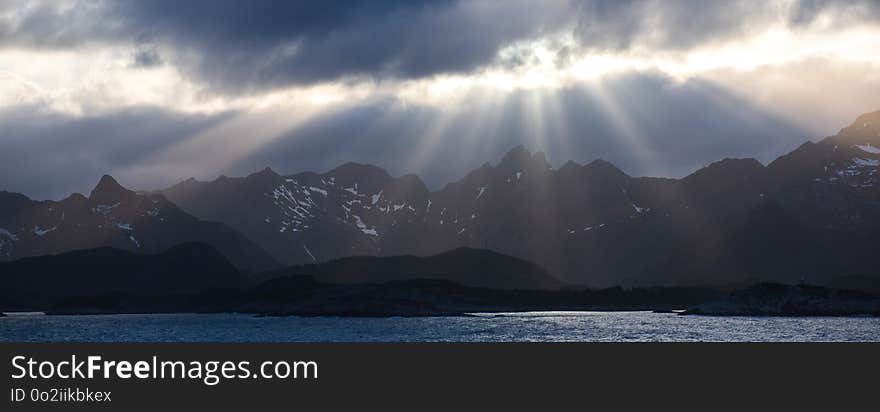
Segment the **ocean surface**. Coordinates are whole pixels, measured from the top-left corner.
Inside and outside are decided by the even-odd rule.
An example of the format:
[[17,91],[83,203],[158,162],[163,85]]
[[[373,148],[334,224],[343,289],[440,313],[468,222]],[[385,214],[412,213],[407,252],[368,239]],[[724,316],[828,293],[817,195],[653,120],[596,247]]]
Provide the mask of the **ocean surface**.
[[391,318],[295,317],[258,317],[240,314],[165,314],[143,315],[55,316],[20,316],[0,318],[0,341],[169,342],[239,342],[352,341],[455,341],[478,342],[517,341],[603,341],[624,342],[647,341],[880,341],[880,318],[864,317],[792,317],[788,318],[683,316],[645,312],[529,312],[485,314],[467,317]]

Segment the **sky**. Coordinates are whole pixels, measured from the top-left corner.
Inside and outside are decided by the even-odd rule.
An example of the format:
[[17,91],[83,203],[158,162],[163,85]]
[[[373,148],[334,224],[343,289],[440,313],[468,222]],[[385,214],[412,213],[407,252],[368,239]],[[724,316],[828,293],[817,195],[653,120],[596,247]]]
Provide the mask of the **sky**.
[[131,189],[161,189],[191,176],[205,181],[221,175],[241,176],[269,167],[279,172],[326,171],[347,161],[376,164],[394,175],[417,173],[434,190],[486,162],[497,162],[508,149],[522,143],[531,151],[544,151],[553,165],[604,158],[631,175],[680,177],[723,157],[753,157],[765,163],[805,142],[832,135],[863,113],[880,110],[880,2],[873,0],[373,0],[369,1],[163,0],[0,0],[0,190],[17,191],[37,199],[60,199],[72,192],[87,193],[103,174],[110,173]]

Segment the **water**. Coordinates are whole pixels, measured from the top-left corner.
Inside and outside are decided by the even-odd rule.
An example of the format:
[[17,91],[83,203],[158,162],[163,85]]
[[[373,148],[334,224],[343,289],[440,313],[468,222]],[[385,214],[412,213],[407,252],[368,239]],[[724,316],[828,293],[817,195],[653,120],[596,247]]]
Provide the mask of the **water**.
[[42,341],[227,342],[361,341],[456,341],[479,342],[514,341],[842,341],[880,341],[880,318],[838,317],[806,317],[794,318],[682,316],[644,312],[530,312],[526,313],[492,314],[470,317],[394,318],[283,317],[279,318],[232,314],[197,315],[193,314],[71,316],[36,316],[0,318],[0,341]]

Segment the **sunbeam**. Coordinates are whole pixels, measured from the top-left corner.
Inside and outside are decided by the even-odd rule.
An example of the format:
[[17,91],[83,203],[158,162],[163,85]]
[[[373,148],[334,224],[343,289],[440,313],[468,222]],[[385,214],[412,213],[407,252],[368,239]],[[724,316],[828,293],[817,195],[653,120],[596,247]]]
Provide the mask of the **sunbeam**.
[[583,89],[592,96],[598,104],[598,108],[603,114],[606,120],[610,122],[616,132],[616,136],[620,137],[633,156],[637,158],[641,164],[648,165],[654,165],[654,154],[647,144],[647,140],[649,137],[644,134],[628,115],[626,109],[615,94],[613,89],[605,83],[596,83],[589,87]]
[[191,176],[203,178],[222,173],[241,159],[269,144],[280,136],[289,135],[297,128],[320,112],[317,108],[294,110],[258,110],[235,114],[229,119],[215,126],[183,139],[178,143],[140,161],[120,173],[166,179],[172,176]]

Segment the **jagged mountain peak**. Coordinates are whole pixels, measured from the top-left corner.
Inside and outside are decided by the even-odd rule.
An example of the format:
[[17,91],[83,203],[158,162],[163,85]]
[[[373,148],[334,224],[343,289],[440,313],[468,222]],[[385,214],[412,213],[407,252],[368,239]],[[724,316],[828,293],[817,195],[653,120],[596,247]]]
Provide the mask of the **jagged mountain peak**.
[[31,201],[31,199],[25,195],[20,193],[6,191],[4,190],[0,190],[0,200],[5,201],[3,202],[15,201],[19,202],[24,201],[24,202]]
[[705,167],[698,170],[684,178],[684,182],[697,179],[704,179],[729,178],[749,176],[762,173],[766,167],[754,158],[724,158],[724,159],[714,162]]
[[517,145],[506,153],[496,167],[496,169],[506,171],[539,170],[548,170],[553,167],[548,163],[544,152],[537,152],[533,154],[522,145]]
[[89,199],[84,195],[80,193],[76,192],[71,194],[62,200],[63,201],[83,201]]
[[584,166],[572,160],[568,160],[558,171],[563,174],[567,174],[579,172],[582,168]]
[[351,162],[347,162],[342,165],[335,168],[325,174],[327,176],[346,179],[364,178],[368,179],[372,178],[391,179],[390,175],[383,169],[374,165]]
[[581,168],[586,172],[594,174],[600,174],[604,176],[629,177],[626,173],[621,170],[611,163],[602,159],[596,159]]
[[120,184],[110,175],[103,175],[96,186],[91,192],[89,196],[90,200],[100,203],[110,201],[118,201],[135,194],[134,192],[125,188]]
[[544,168],[548,169],[552,168],[549,163],[546,159],[546,155],[545,152],[541,151],[542,152],[537,152],[533,155],[532,159],[532,163],[540,166]]
[[264,169],[260,171],[247,176],[249,178],[253,178],[270,177],[275,178],[280,177],[280,175],[272,169],[269,167],[265,167]]
[[506,152],[499,164],[499,166],[508,162],[518,162],[527,161],[531,157],[531,153],[526,149],[524,145],[520,144],[512,148]]
[[[693,245],[718,245],[745,223],[756,208],[768,201],[778,201],[810,225],[845,230],[855,227],[867,234],[879,224],[874,180],[877,156],[856,151],[858,143],[846,144],[808,143],[767,166],[754,159],[726,158],[702,168],[683,179],[633,178],[607,160],[597,159],[586,164],[570,161],[554,172],[543,153],[530,152],[523,144],[511,148],[496,164],[486,163],[440,189],[429,191],[416,175],[393,177],[377,166],[349,162],[325,173],[297,173],[269,188],[243,181],[236,187],[217,185],[188,193],[169,193],[169,199],[202,219],[221,221],[248,235],[285,264],[304,264],[357,255],[385,256],[403,254],[427,256],[464,246],[492,249],[533,261],[572,281],[611,286],[620,279],[652,271],[665,260],[686,261],[691,257],[675,255]],[[642,259],[629,259],[634,247],[646,256]],[[862,118],[861,130],[873,124],[872,116]]]
[[754,171],[758,171],[764,169],[764,165],[754,158],[725,158],[721,160],[712,163],[705,169],[730,169]]
[[284,178],[268,166],[262,170],[258,172],[253,173],[244,178],[245,181],[257,182],[261,185],[275,185]]
[[860,115],[851,125],[843,129],[835,136],[828,139],[837,144],[847,144],[880,147],[880,111],[873,112]]
[[849,126],[842,130],[856,130],[874,127],[875,128],[880,127],[880,111],[875,111],[873,112],[865,113],[857,117],[855,121]]

